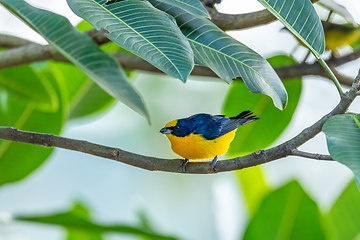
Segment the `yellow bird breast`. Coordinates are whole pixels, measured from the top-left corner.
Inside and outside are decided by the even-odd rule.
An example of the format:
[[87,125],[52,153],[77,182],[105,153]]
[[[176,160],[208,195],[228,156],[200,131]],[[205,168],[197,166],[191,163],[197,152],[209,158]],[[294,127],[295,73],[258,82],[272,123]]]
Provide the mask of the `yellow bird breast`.
[[237,129],[236,129],[216,139],[210,140],[205,139],[202,135],[198,134],[191,134],[184,137],[178,137],[174,135],[170,134],[166,134],[171,143],[171,147],[174,153],[175,153],[186,159],[193,160],[203,160],[213,158],[218,155],[222,155],[226,153],[229,148],[230,144],[234,138]]

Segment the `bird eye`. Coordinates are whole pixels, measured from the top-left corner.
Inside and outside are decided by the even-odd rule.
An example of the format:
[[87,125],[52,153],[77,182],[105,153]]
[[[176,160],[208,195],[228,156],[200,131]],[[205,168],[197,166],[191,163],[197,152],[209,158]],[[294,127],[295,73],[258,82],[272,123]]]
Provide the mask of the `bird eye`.
[[179,130],[181,128],[179,126],[175,126],[174,128],[175,130]]

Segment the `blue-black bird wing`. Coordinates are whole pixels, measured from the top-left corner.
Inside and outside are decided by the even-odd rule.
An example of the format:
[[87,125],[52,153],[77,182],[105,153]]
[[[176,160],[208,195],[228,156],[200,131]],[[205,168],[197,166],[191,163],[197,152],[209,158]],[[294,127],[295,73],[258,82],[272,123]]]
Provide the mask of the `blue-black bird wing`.
[[222,122],[225,118],[222,116],[215,116],[208,114],[200,113],[202,114],[197,114],[190,117],[185,120],[190,124],[192,124],[192,133],[196,134],[200,134],[205,138],[209,140],[215,139],[216,138],[220,136]]
[[242,125],[256,120],[259,119],[250,111],[244,111],[235,117],[227,118],[226,117],[223,121],[222,126],[220,133],[220,136],[224,135],[236,129]]
[[244,111],[235,117],[227,118],[222,115],[198,114],[192,116],[188,118],[182,119],[177,122],[182,125],[187,126],[188,129],[191,129],[191,132],[195,134],[201,134],[204,138],[208,140],[212,140],[222,136],[234,130],[240,126],[246,123],[254,121],[258,119],[255,115],[251,116],[253,113],[250,111]]

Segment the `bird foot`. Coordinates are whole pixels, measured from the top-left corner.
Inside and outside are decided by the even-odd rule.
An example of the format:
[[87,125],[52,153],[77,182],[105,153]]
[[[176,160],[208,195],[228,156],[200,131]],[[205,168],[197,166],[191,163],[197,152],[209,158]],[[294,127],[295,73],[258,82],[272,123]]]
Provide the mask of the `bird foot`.
[[184,159],[183,164],[182,162],[182,166],[183,172],[186,172],[186,165],[188,164],[189,160],[188,159]]
[[217,171],[215,167],[217,162],[217,156],[215,156],[213,160],[211,162],[211,172],[216,173],[214,172],[218,172]]

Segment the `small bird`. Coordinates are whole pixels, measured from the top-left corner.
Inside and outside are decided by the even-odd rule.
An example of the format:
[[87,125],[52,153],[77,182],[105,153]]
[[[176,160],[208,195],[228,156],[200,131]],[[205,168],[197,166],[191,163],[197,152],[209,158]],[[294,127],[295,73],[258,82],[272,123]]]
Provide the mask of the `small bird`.
[[[329,22],[325,21],[322,21],[324,31],[325,43],[325,50],[331,50],[332,55],[337,57],[341,54],[337,50],[345,46],[350,46],[360,40],[360,27],[355,27],[348,25],[342,25]],[[307,47],[297,38],[296,38],[299,44],[293,49],[292,53],[294,53],[299,45],[305,47]],[[311,52],[309,51],[303,61],[307,59]],[[285,26],[282,30],[289,31]]]
[[186,166],[189,160],[196,160],[213,159],[211,163],[212,171],[215,172],[215,166],[217,162],[217,156],[225,154],[229,148],[230,144],[234,138],[237,128],[245,124],[259,119],[250,111],[244,111],[235,117],[228,118],[223,115],[213,115],[202,113],[193,115],[189,117],[171,121],[166,124],[165,127],[160,130],[161,133],[165,134],[170,141],[173,152],[179,155],[185,159],[182,166],[184,173],[186,170]]
[[323,24],[325,35],[325,47],[327,50],[331,50],[333,52],[338,55],[337,49],[342,47],[345,46],[354,44],[354,43],[360,39],[360,28],[347,25],[341,25],[333,23],[327,22],[323,22]]

